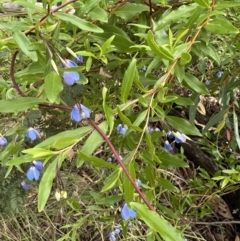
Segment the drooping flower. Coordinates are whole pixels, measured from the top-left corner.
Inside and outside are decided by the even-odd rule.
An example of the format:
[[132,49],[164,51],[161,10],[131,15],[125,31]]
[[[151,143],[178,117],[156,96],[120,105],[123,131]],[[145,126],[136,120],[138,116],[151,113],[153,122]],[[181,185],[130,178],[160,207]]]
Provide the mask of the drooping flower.
[[31,166],[27,172],[27,177],[29,181],[32,181],[33,179],[38,180],[40,176],[40,172],[39,171],[35,166]]
[[210,85],[210,81],[208,80],[206,80],[205,83],[206,86],[209,86]]
[[114,232],[117,236],[121,231],[121,230],[117,228],[117,230],[116,228]]
[[216,76],[218,77],[216,78],[221,78],[223,74],[223,71],[218,71],[220,72],[217,72]]
[[77,63],[83,63],[84,62],[83,57],[82,55],[77,55],[76,60]]
[[171,140],[175,139],[175,137],[172,131],[170,131],[167,133],[167,137]]
[[30,127],[27,132],[26,135],[27,138],[32,141],[36,140],[39,136],[40,138],[40,135],[38,131],[34,128]]
[[0,139],[0,146],[6,145],[7,143],[7,142],[6,138],[5,138],[1,136]]
[[43,163],[42,162],[37,160],[38,161],[33,161],[33,165],[40,171],[41,171],[43,167]]
[[186,135],[185,135],[181,133],[178,132],[174,133],[176,143],[180,144],[181,143],[185,143],[187,138]]
[[109,237],[110,241],[116,241],[115,233],[114,232],[110,232],[109,235]]
[[164,143],[164,148],[169,151],[172,151],[173,149],[170,143],[168,143],[170,142],[166,140]]
[[136,212],[135,210],[128,207],[127,203],[126,202],[123,206],[122,210],[121,211],[121,215],[124,220],[128,220],[130,218],[135,218],[136,216]]
[[121,135],[122,135],[126,134],[127,130],[127,126],[122,124],[119,124],[116,129]]
[[[74,71],[65,71],[63,74],[64,83],[70,86],[71,86],[75,83],[80,79],[80,76],[78,72]],[[73,67],[77,67],[78,65],[73,61],[66,59],[64,65],[64,67],[69,68]]]
[[28,186],[25,181],[22,181],[21,184],[22,188],[27,191],[28,190]]
[[91,112],[88,108],[81,104],[80,105],[76,104],[73,108],[70,114],[70,118],[75,121],[78,122],[79,122],[83,119],[85,119],[90,118],[90,114]]

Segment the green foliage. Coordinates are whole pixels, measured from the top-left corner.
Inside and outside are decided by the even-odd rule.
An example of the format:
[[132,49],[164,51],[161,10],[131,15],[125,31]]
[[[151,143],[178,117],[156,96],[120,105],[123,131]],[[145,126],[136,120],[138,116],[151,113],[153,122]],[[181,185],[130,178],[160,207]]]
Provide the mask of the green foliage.
[[[230,148],[235,152],[240,148],[238,91],[239,85],[239,24],[239,1],[221,1],[195,0],[191,2],[152,1],[144,2],[86,0],[82,1],[65,1],[57,7],[53,6],[58,2],[43,0],[42,6],[37,6],[33,0],[27,1],[12,1],[26,8],[19,16],[13,16],[0,20],[0,60],[5,59],[4,68],[11,71],[10,76],[1,74],[0,83],[0,114],[2,120],[0,138],[7,137],[8,144],[0,147],[0,175],[1,183],[0,194],[3,200],[0,206],[0,212],[5,207],[8,213],[17,209],[18,203],[22,204],[24,196],[20,184],[34,160],[41,159],[44,164],[40,182],[32,184],[29,192],[37,195],[36,212],[51,213],[50,226],[56,228],[53,219],[55,211],[64,210],[67,222],[61,223],[53,240],[96,240],[97,233],[105,241],[113,228],[121,228],[122,232],[117,238],[136,240],[183,240],[193,231],[181,220],[199,220],[212,212],[207,202],[203,203],[198,195],[212,196],[217,191],[219,180],[222,193],[239,181],[239,167],[223,146],[219,138],[225,129]],[[201,148],[210,156],[215,156],[219,170],[212,178],[203,170],[181,183],[182,178],[180,170],[191,169],[182,146],[178,150],[174,143],[182,132],[190,145],[198,137],[202,139]],[[199,101],[203,96],[216,98],[219,104],[217,112],[212,114],[204,124],[195,126],[199,107]],[[141,228],[135,221],[133,229],[128,228],[126,220],[122,221],[118,211],[125,201],[137,211],[137,217],[144,221]],[[91,117],[78,123],[72,121],[72,109],[75,104],[81,104],[91,109]],[[83,190],[83,201],[76,196],[79,175],[84,176],[92,185],[91,190]],[[42,137],[35,141],[27,140],[25,131],[30,127],[38,128]],[[170,153],[165,147],[168,131],[173,131],[176,140],[169,144],[174,148]],[[95,227],[90,231],[90,237],[79,239],[78,235],[94,220]],[[54,192],[68,191],[67,201],[60,195],[59,205],[55,205]],[[78,78],[72,86],[64,81],[66,73],[71,77]],[[66,66],[66,59],[76,62],[79,54],[84,58],[76,65]],[[30,229],[26,231],[28,240],[40,240]],[[116,130],[119,124],[127,130],[124,134]],[[7,59],[6,50],[8,54],[15,53],[13,60]],[[134,183],[139,179],[142,183],[141,190]],[[81,119],[84,119],[84,109],[79,109]],[[195,205],[198,201],[202,206],[201,210]],[[10,205],[7,201],[8,194],[11,198]],[[206,85],[206,79],[210,80],[210,85]],[[48,206],[54,206],[51,211]],[[204,188],[205,183],[209,189]]]

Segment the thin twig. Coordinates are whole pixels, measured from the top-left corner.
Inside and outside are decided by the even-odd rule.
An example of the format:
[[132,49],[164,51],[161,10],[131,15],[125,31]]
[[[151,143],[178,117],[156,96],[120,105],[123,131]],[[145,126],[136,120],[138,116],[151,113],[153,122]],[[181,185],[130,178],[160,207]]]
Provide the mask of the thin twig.
[[122,169],[135,189],[136,191],[144,202],[148,207],[150,210],[155,211],[155,210],[153,207],[146,198],[137,185],[128,171],[126,167],[120,158],[118,153],[113,145],[109,139],[106,135],[98,126],[90,117],[88,120],[90,123],[94,128],[94,129],[98,131],[98,132],[103,138],[106,142],[110,148],[114,155],[114,156],[118,162]]
[[11,79],[14,87],[17,91],[22,97],[25,97],[25,95],[19,87],[17,83],[16,84],[16,80],[14,74],[14,70],[15,62],[18,52],[17,50],[13,55],[12,60],[11,58],[10,73]]

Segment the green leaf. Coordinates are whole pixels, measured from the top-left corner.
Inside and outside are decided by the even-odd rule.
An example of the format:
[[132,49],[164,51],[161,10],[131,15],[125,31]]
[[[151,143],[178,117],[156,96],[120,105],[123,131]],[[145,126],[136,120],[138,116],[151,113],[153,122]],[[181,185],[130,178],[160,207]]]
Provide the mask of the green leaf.
[[188,53],[182,53],[181,57],[180,62],[181,65],[185,65],[190,62],[192,58],[190,54]]
[[39,185],[38,196],[38,210],[39,212],[43,211],[48,199],[51,192],[53,179],[54,179],[56,175],[57,166],[58,164],[58,168],[60,167],[60,163],[58,162],[59,158],[58,156],[48,167],[44,172],[43,177],[42,177]]
[[191,75],[186,73],[184,77],[184,81],[190,89],[191,89],[198,93],[208,95],[210,94],[206,86],[195,77]]
[[80,152],[82,151],[78,152],[78,156],[83,160],[91,163],[93,166],[98,167],[104,167],[116,169],[117,166],[111,163],[107,162],[107,161],[97,157],[86,155],[82,152]]
[[202,136],[198,129],[193,125],[191,124],[187,121],[185,119],[173,116],[166,116],[166,121],[180,132],[181,132],[186,135],[189,135]]
[[105,87],[104,86],[102,91],[103,101],[103,107],[105,115],[106,116],[109,127],[109,135],[110,135],[113,129],[114,125],[114,117],[113,110],[107,105],[106,100],[107,88]]
[[[129,203],[133,201],[134,194],[134,190],[135,190],[133,186],[129,180],[125,173],[123,173],[123,191],[124,189],[123,195],[126,202]],[[134,181],[135,179],[136,181],[136,175],[135,173],[133,161],[132,161],[128,163],[127,168],[130,174]]]
[[135,51],[130,48],[130,47],[134,45],[134,44],[126,33],[121,29],[111,24],[103,24],[99,26],[104,30],[104,33],[98,34],[94,34],[93,36],[97,42],[98,41],[101,45],[102,44],[114,35],[115,35],[115,37],[112,42],[112,46],[113,44],[119,52],[131,52]]
[[195,104],[192,100],[187,97],[178,97],[177,99],[173,100],[173,102],[179,105],[186,106],[194,105]]
[[133,58],[124,75],[123,81],[122,84],[121,92],[121,96],[123,103],[126,103],[131,89],[132,88],[133,80],[135,77],[135,72],[137,71],[136,66],[136,60],[137,59]]
[[184,241],[179,231],[170,224],[169,222],[159,215],[156,211],[152,211],[148,209],[145,205],[137,203],[132,202],[131,204],[130,202],[131,207],[136,210],[138,217],[144,221],[148,226],[149,227],[159,233],[163,240],[168,241]]
[[240,147],[240,140],[239,131],[239,127],[237,126],[239,126],[238,122],[239,124],[237,115],[234,109],[233,114],[234,129],[235,138],[237,142],[239,149]]
[[224,116],[227,112],[227,111],[228,110],[224,109],[218,113],[210,118],[210,119],[204,128],[202,132],[203,134],[204,135],[209,129],[211,127],[218,123],[222,120]]
[[18,4],[22,6],[23,7],[27,8],[28,9],[32,9],[30,10],[36,11],[41,13],[45,13],[46,11],[44,8],[40,7],[37,5],[26,1],[22,1],[18,0],[19,1],[14,1],[15,4]]
[[61,142],[64,141],[64,143],[66,143],[64,140],[68,139],[66,138],[74,139],[78,139],[82,137],[91,132],[92,128],[91,126],[84,126],[86,127],[81,127],[76,129],[64,131],[58,134],[52,136],[48,138],[36,146],[34,147],[45,148],[52,148],[52,146],[59,147],[59,143],[61,146]]
[[209,0],[194,0],[194,2],[195,2],[201,6],[207,8],[211,7],[210,6]]
[[[97,148],[102,142],[103,141],[103,137],[99,134],[97,130],[94,130],[92,134],[88,137],[84,144],[81,148],[81,152],[85,154],[86,155],[91,155]],[[106,133],[108,128],[108,125],[106,121],[103,121],[99,126],[99,128],[104,132],[102,133]],[[77,167],[80,167],[84,160],[80,158],[78,158],[77,163]]]
[[207,30],[215,34],[237,34],[239,33],[239,29],[232,25],[227,19],[222,17],[223,18],[214,19],[210,21],[209,22],[205,27]]
[[88,31],[96,33],[103,33],[103,30],[99,27],[93,24],[92,23],[85,20],[77,17],[78,16],[68,14],[66,13],[62,13],[58,12],[53,15],[56,16],[60,19],[66,22],[69,22],[76,26],[82,30]]
[[230,0],[232,1],[220,1],[216,3],[218,4],[215,4],[214,9],[219,10],[228,9],[234,7],[238,7],[240,6],[240,2],[238,1]]
[[56,153],[50,150],[48,150],[41,148],[34,147],[34,148],[27,149],[22,151],[24,153],[26,153],[32,155],[33,158],[36,159],[46,157],[50,157],[56,154]]
[[19,30],[15,30],[13,36],[13,38],[16,43],[24,54],[26,54],[29,58],[35,62],[38,60],[38,57],[36,52],[34,51],[29,51],[29,49],[28,48],[31,43],[29,39],[26,37],[24,33]]
[[177,156],[170,153],[166,151],[162,152],[156,152],[156,154],[161,162],[160,164],[162,167],[169,168],[174,168],[185,167],[189,167],[189,165],[184,161]]
[[131,19],[132,18],[137,15],[138,15],[142,12],[147,11],[149,11],[149,7],[145,5],[142,4],[128,3],[126,4],[125,4],[121,7],[114,11],[113,14],[120,17],[125,20]]
[[167,47],[161,46],[156,43],[154,39],[154,36],[151,30],[149,30],[147,36],[147,42],[149,46],[153,52],[153,53],[162,58],[170,61],[173,61],[174,59],[170,51]]
[[57,99],[59,95],[63,89],[63,85],[61,79],[59,75],[53,71],[52,72],[48,74],[45,78],[44,85],[44,89],[47,97],[51,103],[54,103]]
[[79,141],[78,137],[74,137],[76,136],[72,137],[68,136],[68,137],[61,138],[59,139],[50,146],[53,148],[59,150],[67,147],[71,145],[75,144]]
[[0,113],[18,113],[22,111],[24,111],[37,105],[40,103],[46,102],[45,101],[45,100],[32,97],[19,97],[14,99],[8,100],[0,100]]
[[124,115],[121,111],[119,107],[117,107],[117,111],[120,118],[123,122],[125,124],[129,127],[130,127],[135,130],[138,131],[140,131],[141,133],[142,129],[141,128],[137,126],[132,124],[129,118]]
[[19,165],[24,163],[28,163],[33,161],[35,159],[30,155],[22,155],[22,156],[14,158],[11,160],[7,162],[6,161],[6,166],[10,166]]
[[104,180],[104,185],[101,191],[101,192],[105,192],[113,188],[118,181],[121,173],[122,173],[122,169],[120,168],[117,169],[109,176]]
[[108,22],[108,15],[106,11],[101,8],[97,7],[93,9],[89,12],[88,17],[93,20],[97,20],[101,22]]
[[177,191],[178,189],[169,181],[165,178],[158,177],[157,180],[160,186],[164,188],[165,189],[172,191]]

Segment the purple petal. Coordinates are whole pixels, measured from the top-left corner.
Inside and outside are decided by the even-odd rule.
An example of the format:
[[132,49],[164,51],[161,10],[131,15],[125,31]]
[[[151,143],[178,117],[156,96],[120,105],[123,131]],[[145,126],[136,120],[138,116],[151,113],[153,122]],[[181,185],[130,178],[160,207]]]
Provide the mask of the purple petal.
[[125,203],[121,211],[121,215],[124,220],[128,220],[130,217],[130,211],[126,203]]
[[165,149],[169,151],[172,151],[173,149],[169,142],[167,141],[165,141],[164,146]]
[[40,136],[39,132],[35,129],[31,127],[30,127],[27,132],[26,135],[27,138],[33,141],[37,139],[37,137],[41,137]]
[[115,233],[113,232],[112,231],[109,235],[109,237],[110,241],[116,241]]
[[2,137],[0,137],[0,146],[6,145],[7,143],[7,142],[6,138]]
[[72,110],[70,116],[71,119],[77,122],[80,122],[82,118],[80,114],[80,110],[78,106],[76,105],[75,105]]
[[27,179],[30,181],[32,181],[34,177],[33,172],[33,168],[35,167],[30,167],[27,172]]
[[134,209],[130,209],[129,212],[130,213],[130,217],[135,218],[136,218],[136,211]]
[[40,176],[40,172],[39,171],[35,166],[33,170],[33,175],[36,181],[37,180],[38,180]]
[[78,66],[74,61],[67,59],[65,61],[66,67],[70,68],[73,67],[77,67]]
[[21,184],[22,188],[27,191],[28,189],[28,187],[26,183],[24,182],[26,181],[22,181]]
[[43,167],[43,163],[40,161],[33,161],[34,166],[40,171],[40,169],[41,171]]
[[81,104],[80,107],[81,105],[81,116],[83,119],[87,119],[91,117],[90,116],[91,110],[89,109],[85,106]]
[[77,82],[80,78],[79,73],[77,72],[64,72],[63,75],[64,83],[70,86],[71,86]]

